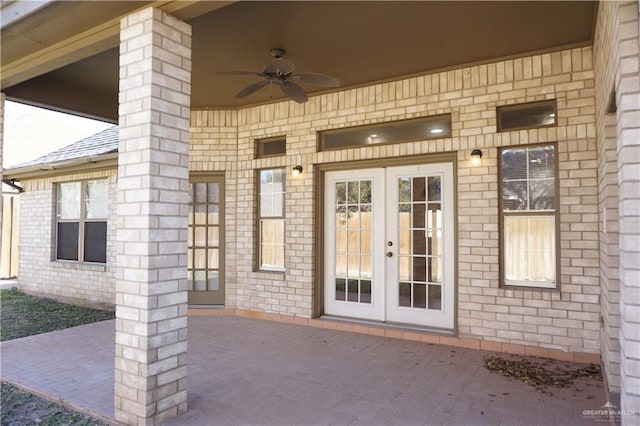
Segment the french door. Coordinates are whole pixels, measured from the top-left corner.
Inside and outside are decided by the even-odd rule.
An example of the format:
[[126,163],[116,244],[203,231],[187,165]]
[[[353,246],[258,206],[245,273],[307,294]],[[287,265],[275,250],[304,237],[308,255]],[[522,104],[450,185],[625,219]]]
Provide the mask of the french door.
[[356,318],[409,324],[446,329],[454,329],[454,255],[453,168],[451,162],[397,167],[329,172],[325,173],[324,228],[324,314]]
[[220,176],[207,176],[190,177],[190,205],[188,225],[188,254],[187,258],[188,284],[188,304],[221,305],[225,302],[224,266],[224,178]]

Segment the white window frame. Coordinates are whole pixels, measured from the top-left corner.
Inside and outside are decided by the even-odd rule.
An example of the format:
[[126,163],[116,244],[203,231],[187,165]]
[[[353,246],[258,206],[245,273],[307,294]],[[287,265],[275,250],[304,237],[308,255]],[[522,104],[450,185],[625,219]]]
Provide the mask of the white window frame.
[[[106,265],[108,261],[108,253],[107,249],[108,243],[108,201],[109,186],[108,179],[104,178],[62,182],[55,183],[55,193],[56,195],[54,212],[55,216],[54,240],[55,240],[53,256],[53,260],[57,262],[68,262],[101,265]],[[85,223],[100,223],[104,222],[107,228],[107,233],[105,236],[105,262],[93,261],[85,261]],[[78,223],[78,231],[77,260],[58,258],[59,230],[58,223]],[[104,210],[106,213],[106,217],[92,218],[87,218],[87,209],[86,186],[92,182],[100,182],[105,184],[106,188],[106,194]],[[69,184],[80,184],[80,193],[78,201],[80,204],[78,218],[60,218],[60,206],[61,201],[60,196],[61,192],[60,187]]]

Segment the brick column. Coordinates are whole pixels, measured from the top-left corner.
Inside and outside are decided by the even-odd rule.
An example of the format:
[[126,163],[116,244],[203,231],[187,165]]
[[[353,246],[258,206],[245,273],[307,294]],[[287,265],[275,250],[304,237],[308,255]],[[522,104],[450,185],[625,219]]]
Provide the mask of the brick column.
[[619,6],[619,43],[618,47],[619,63],[618,74],[616,79],[617,111],[618,196],[619,202],[620,304],[621,389],[621,409],[626,412],[635,412],[637,415],[622,415],[622,425],[637,425],[640,421],[640,72],[640,55],[639,12],[640,2],[635,1]]
[[133,425],[156,424],[185,413],[187,409],[186,379],[187,375],[187,302],[186,279],[188,193],[188,153],[191,63],[191,29],[189,25],[157,9],[149,8],[125,17],[121,22],[119,120],[118,216],[117,225],[115,401],[115,417],[117,421]]
[[4,128],[5,106],[5,94],[0,92],[0,245],[2,241],[3,209],[2,183],[3,179],[3,156],[4,134]]

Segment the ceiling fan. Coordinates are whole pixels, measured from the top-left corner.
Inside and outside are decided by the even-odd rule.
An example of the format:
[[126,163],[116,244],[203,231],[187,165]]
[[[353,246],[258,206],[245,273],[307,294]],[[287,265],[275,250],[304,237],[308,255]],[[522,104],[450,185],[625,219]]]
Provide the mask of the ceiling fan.
[[326,75],[314,73],[301,73],[293,74],[295,67],[294,63],[283,58],[285,53],[285,49],[275,48],[271,50],[271,54],[274,59],[271,63],[266,65],[261,72],[247,71],[223,71],[217,73],[223,75],[241,75],[261,77],[263,80],[252,84],[244,88],[236,94],[236,98],[243,98],[255,92],[268,85],[273,84],[279,86],[282,92],[288,97],[299,103],[303,103],[307,101],[308,97],[304,89],[295,82],[304,83],[327,87],[339,87],[340,83],[339,79]]

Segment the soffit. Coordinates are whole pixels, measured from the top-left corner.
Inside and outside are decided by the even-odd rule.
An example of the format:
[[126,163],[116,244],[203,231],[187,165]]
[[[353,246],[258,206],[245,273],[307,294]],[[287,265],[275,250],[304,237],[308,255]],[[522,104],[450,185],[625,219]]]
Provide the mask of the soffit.
[[[268,53],[272,47],[287,49],[286,58],[296,63],[296,72],[315,72],[335,76],[341,80],[343,89],[410,75],[420,74],[503,58],[592,44],[596,3],[578,1],[484,2],[242,2],[232,4],[187,20],[193,27],[192,107],[233,108],[281,99],[279,89],[266,88],[242,100],[233,97],[239,90],[257,80],[250,77],[218,75],[217,71],[238,70],[259,70],[272,59]],[[114,119],[117,113],[118,49],[114,48],[4,89],[9,97],[66,110]],[[311,94],[321,92],[321,87],[308,85],[304,87]],[[97,13],[87,3],[87,16]]]

